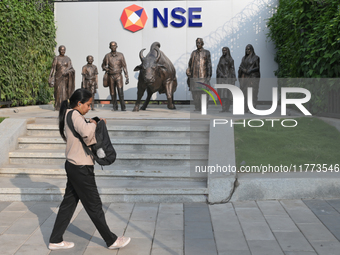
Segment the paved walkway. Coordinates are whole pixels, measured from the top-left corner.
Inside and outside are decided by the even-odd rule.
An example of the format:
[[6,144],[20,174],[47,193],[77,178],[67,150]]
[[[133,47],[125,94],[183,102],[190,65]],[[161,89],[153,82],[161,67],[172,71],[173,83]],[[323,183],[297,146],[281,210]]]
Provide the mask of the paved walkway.
[[202,203],[149,204],[139,203],[118,203],[104,204],[104,209],[107,221],[112,231],[119,235],[124,234],[132,238],[131,243],[126,247],[117,251],[108,250],[82,206],[78,205],[76,212],[68,229],[64,236],[65,240],[75,242],[75,247],[69,250],[57,251],[48,251],[48,241],[58,208],[58,203],[44,202],[0,202],[0,246],[2,255],[41,255],[45,254],[100,255],[110,254],[121,255],[216,255],[310,255],[314,254],[325,255],[340,255],[340,199],[335,200],[303,200],[259,201],[237,202],[215,205],[209,205]]

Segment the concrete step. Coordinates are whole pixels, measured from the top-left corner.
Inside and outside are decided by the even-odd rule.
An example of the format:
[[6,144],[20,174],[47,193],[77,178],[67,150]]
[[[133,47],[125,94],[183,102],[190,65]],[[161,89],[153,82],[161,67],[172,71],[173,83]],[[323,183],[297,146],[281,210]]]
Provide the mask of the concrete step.
[[[96,180],[102,200],[106,202],[205,202],[208,193],[206,173],[197,174],[191,174],[192,163],[206,165],[208,158],[208,125],[202,126],[198,125],[191,129],[189,121],[153,121],[109,120],[107,125],[113,145],[117,151],[117,161],[112,165],[101,168],[99,165],[95,165]],[[35,124],[28,124],[27,136],[19,138],[18,149],[9,153],[9,164],[0,167],[0,200],[23,201],[61,201],[66,183],[64,166],[65,158],[65,143],[60,137],[56,119],[36,119]]]
[[[180,180],[176,181],[150,180],[136,180],[132,179],[128,180],[115,179],[103,177],[98,177],[96,181],[101,198],[103,202],[180,202],[205,202],[208,191],[206,185],[206,181],[188,181]],[[19,176],[13,177],[4,177],[0,178],[0,201],[61,201],[63,196],[66,184],[66,177],[54,178],[39,177]]]
[[[142,137],[125,136],[117,138],[111,138],[111,141],[117,151],[127,150],[150,151],[148,150],[156,151],[160,150],[165,151],[165,150],[172,151],[187,151],[194,150],[199,151],[199,150],[203,151],[208,149],[208,139],[204,138],[200,139],[194,139],[186,138],[178,139],[178,137]],[[52,150],[65,149],[66,144],[60,136],[55,137],[49,136],[27,136],[18,138],[18,148],[23,149],[54,149]]]
[[[189,137],[178,139],[177,136],[162,138],[163,137],[150,137],[126,136],[122,136],[124,137],[111,138],[111,142],[114,144],[156,144],[169,145],[167,144],[186,145],[190,145],[191,143],[197,145],[208,144],[208,139],[198,140],[191,141]],[[25,136],[18,139],[19,143],[57,143],[66,144],[60,136]]]
[[[119,125],[116,123],[112,125],[108,123],[107,127],[111,138],[129,135],[129,136],[150,137],[169,137],[173,136],[182,137],[186,137],[190,136],[190,128],[190,124],[183,125],[179,126],[166,126],[162,125],[161,126],[162,122],[158,121],[159,124],[154,126],[146,125]],[[37,124],[27,124],[27,134],[30,136],[60,136],[59,134],[58,125],[54,124],[44,124],[41,123]],[[208,137],[206,133],[210,128],[206,126],[195,126],[195,131],[191,133],[197,133],[198,136],[203,136]]]
[[[168,132],[169,131],[164,132],[160,132],[140,131],[132,131],[126,130],[114,131],[108,130],[109,134],[111,138],[125,136],[129,136],[150,137],[170,137],[175,135],[178,137],[187,137],[191,134],[188,133],[190,131],[186,131]],[[38,129],[28,129],[27,131],[27,135],[30,136],[56,136],[60,135],[58,130]],[[207,138],[208,134],[205,133],[207,132],[194,132],[196,133],[192,133],[191,136],[198,137],[203,137]]]
[[[190,166],[190,160],[194,160],[207,161],[208,157],[207,152],[203,152],[197,151],[198,152],[182,151],[171,151],[173,152],[165,151],[119,151],[117,154],[116,164],[136,166],[142,165],[173,166]],[[9,162],[12,164],[63,164],[65,161],[65,155],[64,150],[53,150],[23,149],[19,149],[9,153]]]
[[[151,178],[174,179],[183,179],[188,180],[192,179],[194,180],[198,178],[206,179],[206,173],[197,174],[193,175],[190,174],[190,168],[186,167],[177,167],[169,166],[171,167],[148,166],[135,167],[123,166],[115,164],[108,166],[103,166],[103,170],[99,165],[94,165],[96,176],[101,177],[105,177],[138,178],[142,179]],[[41,176],[56,177],[65,176],[64,164],[58,165],[44,165],[40,164],[36,165],[26,165],[8,164],[0,167],[0,175],[3,176]]]

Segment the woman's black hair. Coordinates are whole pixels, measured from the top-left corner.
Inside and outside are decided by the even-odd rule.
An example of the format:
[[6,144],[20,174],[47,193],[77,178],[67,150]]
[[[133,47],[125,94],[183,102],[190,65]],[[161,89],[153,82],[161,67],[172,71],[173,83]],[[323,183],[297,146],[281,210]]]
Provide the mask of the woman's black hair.
[[59,132],[64,141],[66,141],[66,137],[64,132],[65,122],[65,117],[67,109],[72,109],[76,107],[78,103],[79,102],[83,104],[87,102],[91,99],[92,95],[92,94],[89,90],[82,88],[75,90],[74,92],[69,99],[65,100],[61,103],[61,106],[59,112]]

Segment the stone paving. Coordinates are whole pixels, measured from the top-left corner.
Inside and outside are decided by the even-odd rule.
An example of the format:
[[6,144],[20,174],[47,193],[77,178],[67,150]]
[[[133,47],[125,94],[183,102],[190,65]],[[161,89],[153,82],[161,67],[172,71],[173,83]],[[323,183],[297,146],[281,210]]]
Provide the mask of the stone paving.
[[69,250],[55,251],[48,251],[48,241],[55,219],[58,208],[58,203],[52,202],[0,202],[0,246],[2,255],[38,255],[49,254],[96,255],[100,254],[131,255],[234,255],[340,255],[340,199],[324,200],[289,200],[249,201],[212,205],[201,203],[162,203],[158,204],[146,203],[112,203],[103,205],[107,221],[112,231],[119,235],[124,234],[132,238],[131,243],[124,248],[116,251],[108,250],[80,203],[64,236],[65,240],[75,242],[75,247]]

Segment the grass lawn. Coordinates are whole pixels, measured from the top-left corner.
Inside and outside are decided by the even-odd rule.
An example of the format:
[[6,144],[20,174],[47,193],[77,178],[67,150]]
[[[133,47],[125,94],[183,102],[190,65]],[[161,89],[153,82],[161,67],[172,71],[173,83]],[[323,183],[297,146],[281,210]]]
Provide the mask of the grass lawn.
[[[271,122],[266,121],[264,126],[259,128],[253,128],[246,125],[246,127],[239,125],[234,125],[235,136],[236,162],[238,168],[243,160],[246,166],[258,166],[266,164],[270,164],[274,166],[284,165],[288,166],[292,164],[300,165],[301,164],[340,164],[340,132],[334,127],[316,118],[303,117],[294,119],[299,123],[296,127],[282,127],[279,121],[275,122],[274,127],[271,127]],[[294,124],[286,122],[286,125],[292,125]],[[250,125],[259,125],[257,122]]]
[[4,117],[0,117],[0,124],[5,118]]

